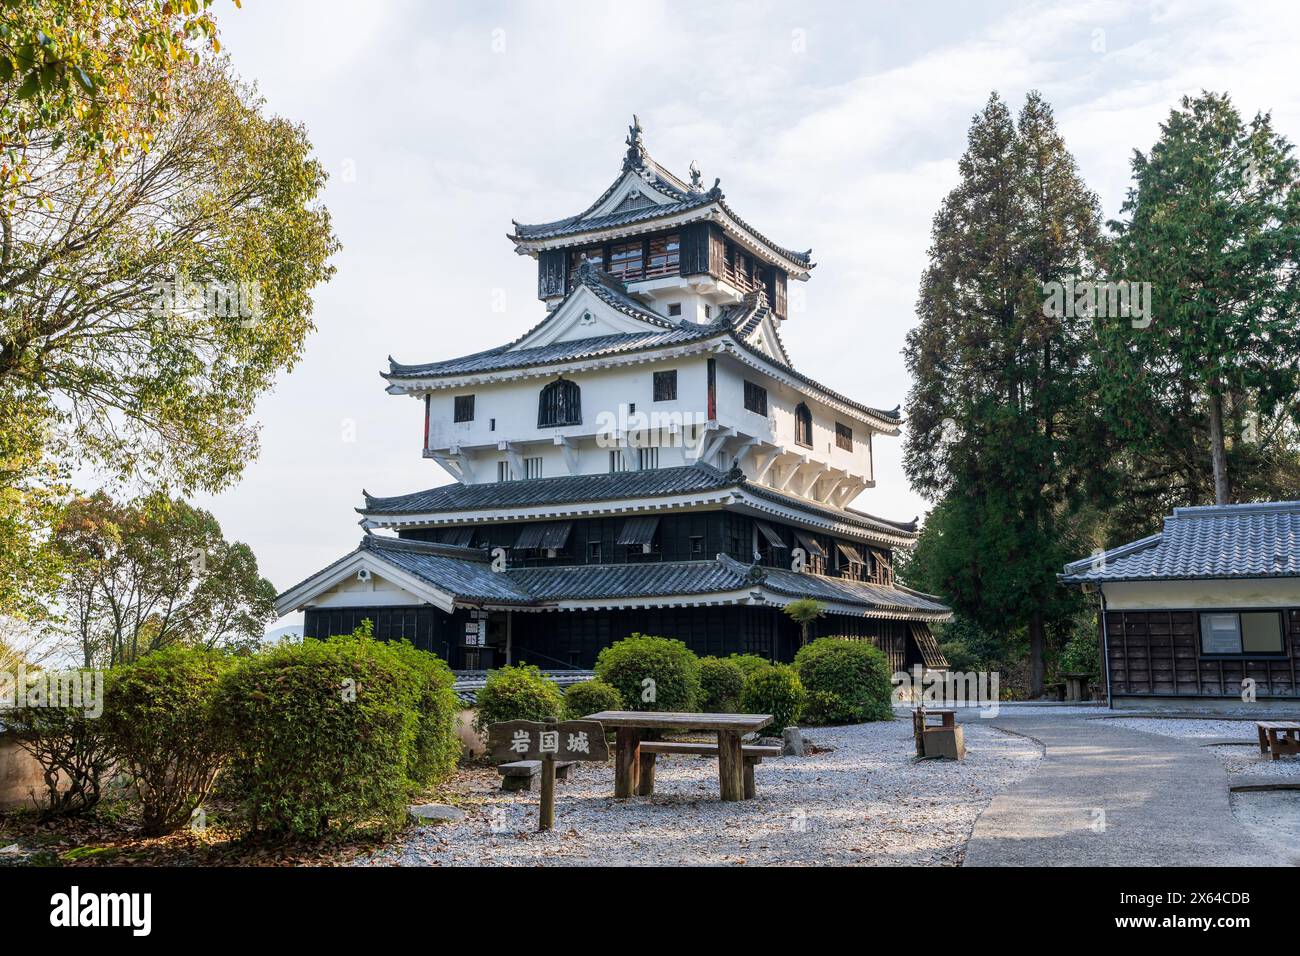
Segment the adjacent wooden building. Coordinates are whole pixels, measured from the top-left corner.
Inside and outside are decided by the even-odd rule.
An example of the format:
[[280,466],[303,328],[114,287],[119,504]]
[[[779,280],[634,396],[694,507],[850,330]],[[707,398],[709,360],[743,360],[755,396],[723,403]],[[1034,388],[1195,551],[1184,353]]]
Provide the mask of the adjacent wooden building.
[[1300,516],[1300,502],[1271,502],[1255,504],[1178,508],[1157,534],[1067,565],[1060,580],[1098,594],[1108,697],[1117,706],[1153,700],[1191,697],[1230,700],[1300,700]]

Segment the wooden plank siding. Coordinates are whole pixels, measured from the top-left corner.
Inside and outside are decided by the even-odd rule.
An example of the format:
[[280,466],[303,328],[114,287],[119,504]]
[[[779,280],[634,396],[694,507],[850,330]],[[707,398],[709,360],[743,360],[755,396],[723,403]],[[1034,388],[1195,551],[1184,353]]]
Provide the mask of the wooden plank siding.
[[1249,657],[1202,655],[1197,610],[1108,611],[1105,620],[1109,643],[1108,676],[1114,696],[1185,696],[1240,697],[1244,678],[1254,679],[1257,697],[1289,698],[1300,697],[1297,681],[1296,657],[1300,656],[1300,608],[1283,611],[1285,656]]

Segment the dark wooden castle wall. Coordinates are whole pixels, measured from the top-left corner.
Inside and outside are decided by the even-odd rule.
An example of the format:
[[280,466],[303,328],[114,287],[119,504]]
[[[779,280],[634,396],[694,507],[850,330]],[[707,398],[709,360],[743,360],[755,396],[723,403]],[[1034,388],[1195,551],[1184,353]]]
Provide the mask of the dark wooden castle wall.
[[1300,697],[1300,686],[1297,682],[1297,659],[1300,655],[1300,608],[1284,612],[1284,656],[1251,657],[1201,654],[1198,612],[1185,610],[1109,611],[1105,617],[1109,650],[1108,674],[1114,696],[1207,696],[1240,698],[1244,678],[1254,679],[1257,697]]

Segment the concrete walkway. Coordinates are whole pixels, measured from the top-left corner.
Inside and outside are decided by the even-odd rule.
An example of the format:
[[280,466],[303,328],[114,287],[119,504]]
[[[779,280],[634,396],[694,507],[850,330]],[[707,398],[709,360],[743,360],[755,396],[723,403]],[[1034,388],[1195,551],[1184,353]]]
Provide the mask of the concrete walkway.
[[1295,865],[1282,850],[1258,841],[1234,820],[1230,806],[1227,773],[1211,751],[1194,743],[1112,726],[1110,720],[1033,715],[1016,716],[1008,711],[988,722],[997,728],[1033,738],[1045,747],[1045,756],[1033,774],[993,800],[976,822],[965,858],[965,866],[1224,866]]

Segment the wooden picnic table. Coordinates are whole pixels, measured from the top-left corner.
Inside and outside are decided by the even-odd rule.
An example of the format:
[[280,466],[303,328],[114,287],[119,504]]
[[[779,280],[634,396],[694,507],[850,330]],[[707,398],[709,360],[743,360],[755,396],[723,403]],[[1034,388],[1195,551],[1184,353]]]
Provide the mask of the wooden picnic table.
[[1261,721],[1256,723],[1261,753],[1271,753],[1272,760],[1278,760],[1282,754],[1300,755],[1300,722],[1290,721]]
[[[760,714],[720,714],[665,712],[603,711],[583,718],[600,722],[607,728],[616,729],[615,798],[653,794],[656,752],[689,752],[679,747],[653,743],[645,738],[657,731],[716,733],[721,798],[725,801],[746,800],[746,777],[750,782],[748,797],[753,795],[752,764],[748,767],[741,739],[744,734],[760,730],[772,722],[773,716]],[[702,745],[691,752],[712,752],[712,745]],[[643,751],[643,741],[650,745]]]

